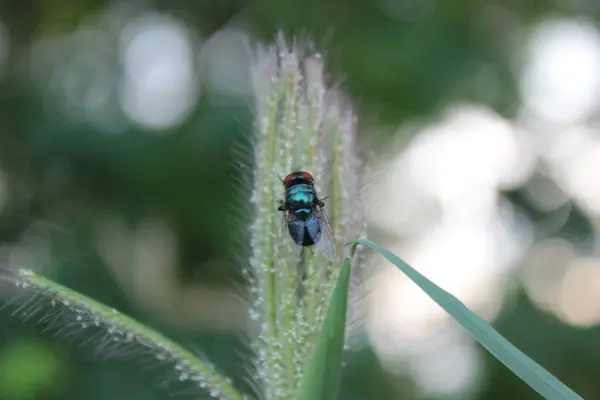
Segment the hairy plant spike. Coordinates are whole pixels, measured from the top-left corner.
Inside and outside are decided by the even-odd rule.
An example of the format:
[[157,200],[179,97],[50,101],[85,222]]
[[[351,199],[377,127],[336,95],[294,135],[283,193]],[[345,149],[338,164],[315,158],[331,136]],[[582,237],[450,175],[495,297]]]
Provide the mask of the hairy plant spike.
[[280,103],[283,97],[277,49],[273,47],[267,50],[259,49],[254,60],[252,74],[255,96],[255,130],[256,134],[255,143],[254,188],[252,198],[254,206],[254,222],[251,228],[251,242],[252,254],[250,262],[254,277],[254,286],[251,290],[253,306],[251,318],[257,322],[259,331],[256,345],[258,377],[265,381],[270,381],[270,387],[281,386],[280,381],[281,362],[275,355],[277,348],[277,293],[275,268],[278,255],[275,247],[277,231],[276,217],[274,213],[276,188],[274,184],[278,179],[274,166],[276,161],[278,137]]
[[[352,107],[339,91],[331,97],[332,106],[328,121],[333,133],[335,144],[332,148],[333,158],[341,160],[333,174],[332,190],[339,197],[337,217],[334,223],[337,240],[343,243],[349,243],[366,232],[366,224],[362,207],[362,187],[357,171],[361,167],[360,160],[357,155],[357,144],[356,139],[357,121]],[[350,345],[348,336],[361,328],[367,311],[365,297],[369,294],[363,284],[369,273],[361,268],[365,260],[365,249],[356,249],[353,264],[360,268],[352,268],[351,273],[347,322],[346,345]],[[330,285],[334,286],[337,272],[330,275]]]
[[[277,245],[280,256],[278,268],[278,273],[280,294],[279,319],[278,324],[281,328],[280,333],[280,339],[282,346],[286,384],[285,392],[289,393],[289,389],[297,386],[297,378],[296,373],[297,365],[294,359],[297,294],[296,290],[297,266],[298,260],[294,259],[293,245],[283,230],[279,229],[280,234]],[[285,176],[293,169],[296,162],[295,138],[298,134],[298,108],[301,97],[300,87],[302,78],[297,54],[280,48],[280,57],[284,95],[281,114],[281,134],[278,146],[280,150],[279,158],[275,168],[281,176]],[[276,190],[281,193],[282,186],[280,182],[276,182]]]
[[[310,55],[304,60],[305,82],[305,90],[303,107],[305,118],[302,125],[303,133],[299,142],[304,144],[301,154],[304,158],[306,166],[316,177],[315,187],[320,197],[325,199],[329,194],[329,184],[331,167],[327,164],[331,162],[329,151],[331,141],[329,136],[323,128],[323,117],[326,113],[325,95],[327,91],[323,75],[323,62],[319,54]],[[304,267],[306,278],[303,283],[306,295],[302,300],[302,312],[298,314],[304,318],[299,325],[300,345],[296,356],[300,361],[300,373],[302,373],[317,333],[321,325],[320,316],[320,311],[327,300],[325,295],[326,291],[324,286],[327,282],[326,277],[328,262],[321,252],[313,252],[306,255]],[[331,202],[329,198],[326,203],[326,209],[331,210]]]
[[[343,245],[354,231],[351,222],[361,210],[355,207],[358,197],[351,198],[358,188],[355,183],[357,172],[352,145],[355,133],[352,110],[337,90],[328,89],[324,80],[324,64],[319,54],[309,54],[310,44],[296,42],[290,45],[279,35],[276,46],[268,49],[260,48],[255,54],[255,64],[252,70],[256,102],[255,111],[256,124],[255,145],[254,216],[251,265],[254,271],[254,285],[249,289],[259,300],[260,309],[252,314],[260,330],[255,340],[258,375],[261,380],[265,399],[288,399],[294,397],[329,304],[329,298],[341,265]],[[325,202],[327,213],[334,216],[333,238],[336,242],[337,261],[331,263],[316,246],[303,250],[302,260],[293,259],[296,246],[290,238],[281,215],[277,212],[278,200],[283,200],[284,190],[281,179],[294,170],[308,171],[315,177],[315,188],[320,199],[330,196]],[[350,188],[345,187],[345,179],[351,182]]]
[[[55,337],[62,334],[73,336],[87,329],[99,329],[102,338],[96,347],[97,356],[126,358],[136,354],[141,349],[148,350],[150,354],[154,355],[155,361],[172,366],[177,373],[176,380],[189,383],[208,392],[211,397],[219,399],[236,400],[246,399],[232,385],[231,380],[218,373],[213,365],[199,359],[191,353],[165,337],[115,310],[110,308],[50,280],[37,275],[31,271],[22,269],[15,272],[2,268],[0,279],[15,285],[21,293],[30,296],[19,305],[15,312],[27,320],[35,316],[40,318],[37,323],[50,321],[45,330],[54,330]],[[40,305],[42,301],[51,311],[44,311]],[[89,340],[94,342],[97,338],[93,336]],[[60,326],[55,326],[55,322],[61,322]],[[63,316],[70,317],[63,321]]]

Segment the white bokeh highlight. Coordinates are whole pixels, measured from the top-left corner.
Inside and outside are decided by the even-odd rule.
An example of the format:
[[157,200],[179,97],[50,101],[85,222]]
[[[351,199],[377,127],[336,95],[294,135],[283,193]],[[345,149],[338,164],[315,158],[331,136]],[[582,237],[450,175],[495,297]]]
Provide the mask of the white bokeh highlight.
[[194,53],[191,41],[191,33],[180,21],[166,16],[152,13],[145,14],[130,21],[122,31],[121,40],[121,55],[124,69],[120,97],[123,110],[129,119],[144,127],[157,130],[163,130],[178,125],[187,117],[199,97],[199,83],[195,72]]
[[598,107],[600,99],[600,35],[592,23],[584,20],[551,20],[543,23],[530,37],[528,54],[529,62],[526,66],[521,79],[521,90],[525,103],[533,110],[545,118],[558,122],[569,123],[585,118]]
[[565,322],[572,325],[582,327],[592,327],[596,325],[600,322],[600,261],[598,258],[581,256],[575,259],[569,267],[561,283],[558,293],[558,306],[556,312],[561,319]]
[[222,95],[243,98],[251,95],[251,81],[249,73],[250,67],[250,57],[249,36],[245,31],[233,28],[226,28],[215,33],[202,48],[199,54],[200,74],[204,83],[212,90]]

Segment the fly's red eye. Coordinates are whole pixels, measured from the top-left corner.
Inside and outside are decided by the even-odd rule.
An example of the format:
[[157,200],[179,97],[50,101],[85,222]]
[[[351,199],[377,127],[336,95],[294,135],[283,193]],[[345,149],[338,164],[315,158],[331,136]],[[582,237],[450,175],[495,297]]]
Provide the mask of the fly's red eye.
[[290,175],[287,175],[284,179],[283,183],[286,184],[293,178],[293,174],[288,174]]
[[314,179],[311,174],[307,173],[308,172],[303,172],[302,174],[303,178],[308,180],[313,181]]

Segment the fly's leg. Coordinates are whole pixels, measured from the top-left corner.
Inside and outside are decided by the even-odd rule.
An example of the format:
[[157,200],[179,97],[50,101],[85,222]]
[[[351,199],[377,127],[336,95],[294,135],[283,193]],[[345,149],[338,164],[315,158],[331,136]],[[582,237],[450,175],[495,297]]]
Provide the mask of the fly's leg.
[[320,199],[316,198],[315,200],[315,204],[321,208],[325,207],[324,199],[325,200],[326,200],[330,197],[328,195],[327,197]]
[[287,226],[287,222],[288,218],[287,213],[280,206],[279,210],[284,212],[281,217],[281,221],[280,224],[281,228],[279,233],[280,237],[279,236],[278,240],[281,241],[285,240]]

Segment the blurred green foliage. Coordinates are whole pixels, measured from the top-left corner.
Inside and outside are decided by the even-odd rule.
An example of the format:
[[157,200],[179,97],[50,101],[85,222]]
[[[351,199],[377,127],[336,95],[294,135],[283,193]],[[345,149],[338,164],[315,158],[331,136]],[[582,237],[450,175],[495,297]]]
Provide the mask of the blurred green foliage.
[[[243,199],[234,182],[238,172],[230,149],[239,143],[247,143],[252,124],[249,102],[222,98],[207,87],[187,119],[166,134],[154,135],[131,123],[117,135],[102,130],[101,126],[68,118],[44,87],[34,83],[23,57],[39,39],[72,32],[92,23],[109,2],[91,0],[4,1],[0,5],[0,22],[5,25],[10,45],[0,82],[0,168],[5,174],[9,195],[8,202],[0,212],[0,243],[9,247],[31,234],[49,243],[52,256],[41,269],[52,278],[152,325],[194,349],[199,349],[244,387],[245,367],[242,340],[235,332],[217,332],[206,327],[173,326],[163,316],[140,305],[114,280],[95,244],[95,226],[109,215],[119,215],[132,227],[146,217],[160,217],[170,223],[179,240],[176,269],[181,289],[207,283],[218,287],[240,281],[238,271],[230,261],[245,254],[237,244],[245,235],[225,218]],[[553,2],[397,1],[298,0],[285,2],[270,0],[217,2],[172,0],[129,4],[136,13],[151,9],[181,19],[204,38],[231,24],[241,24],[262,40],[270,40],[279,27],[290,33],[310,34],[325,51],[331,77],[342,77],[361,114],[394,125],[414,116],[434,117],[441,107],[459,98],[485,102],[504,115],[511,116],[519,105],[508,35],[516,26],[525,27],[551,12],[575,15],[598,12],[594,2],[571,2],[569,6]],[[0,313],[0,399],[125,400],[170,398],[175,389],[156,389],[147,383],[157,376],[140,372],[137,363],[99,362],[87,352],[35,329],[32,322],[22,324],[7,312]],[[566,326],[532,306],[523,293],[511,299],[495,324],[501,333],[587,399],[600,398],[600,385],[594,374],[600,366],[598,329],[583,331]],[[366,348],[349,355],[342,386],[342,399],[374,399],[413,398],[417,395],[409,378],[388,377],[371,350]],[[536,395],[489,356],[480,399],[534,399]],[[583,214],[565,225],[565,236],[583,241],[590,238],[590,223]],[[518,190],[505,196],[534,220],[544,213],[521,201]],[[372,134],[368,141],[375,146],[391,138]]]

